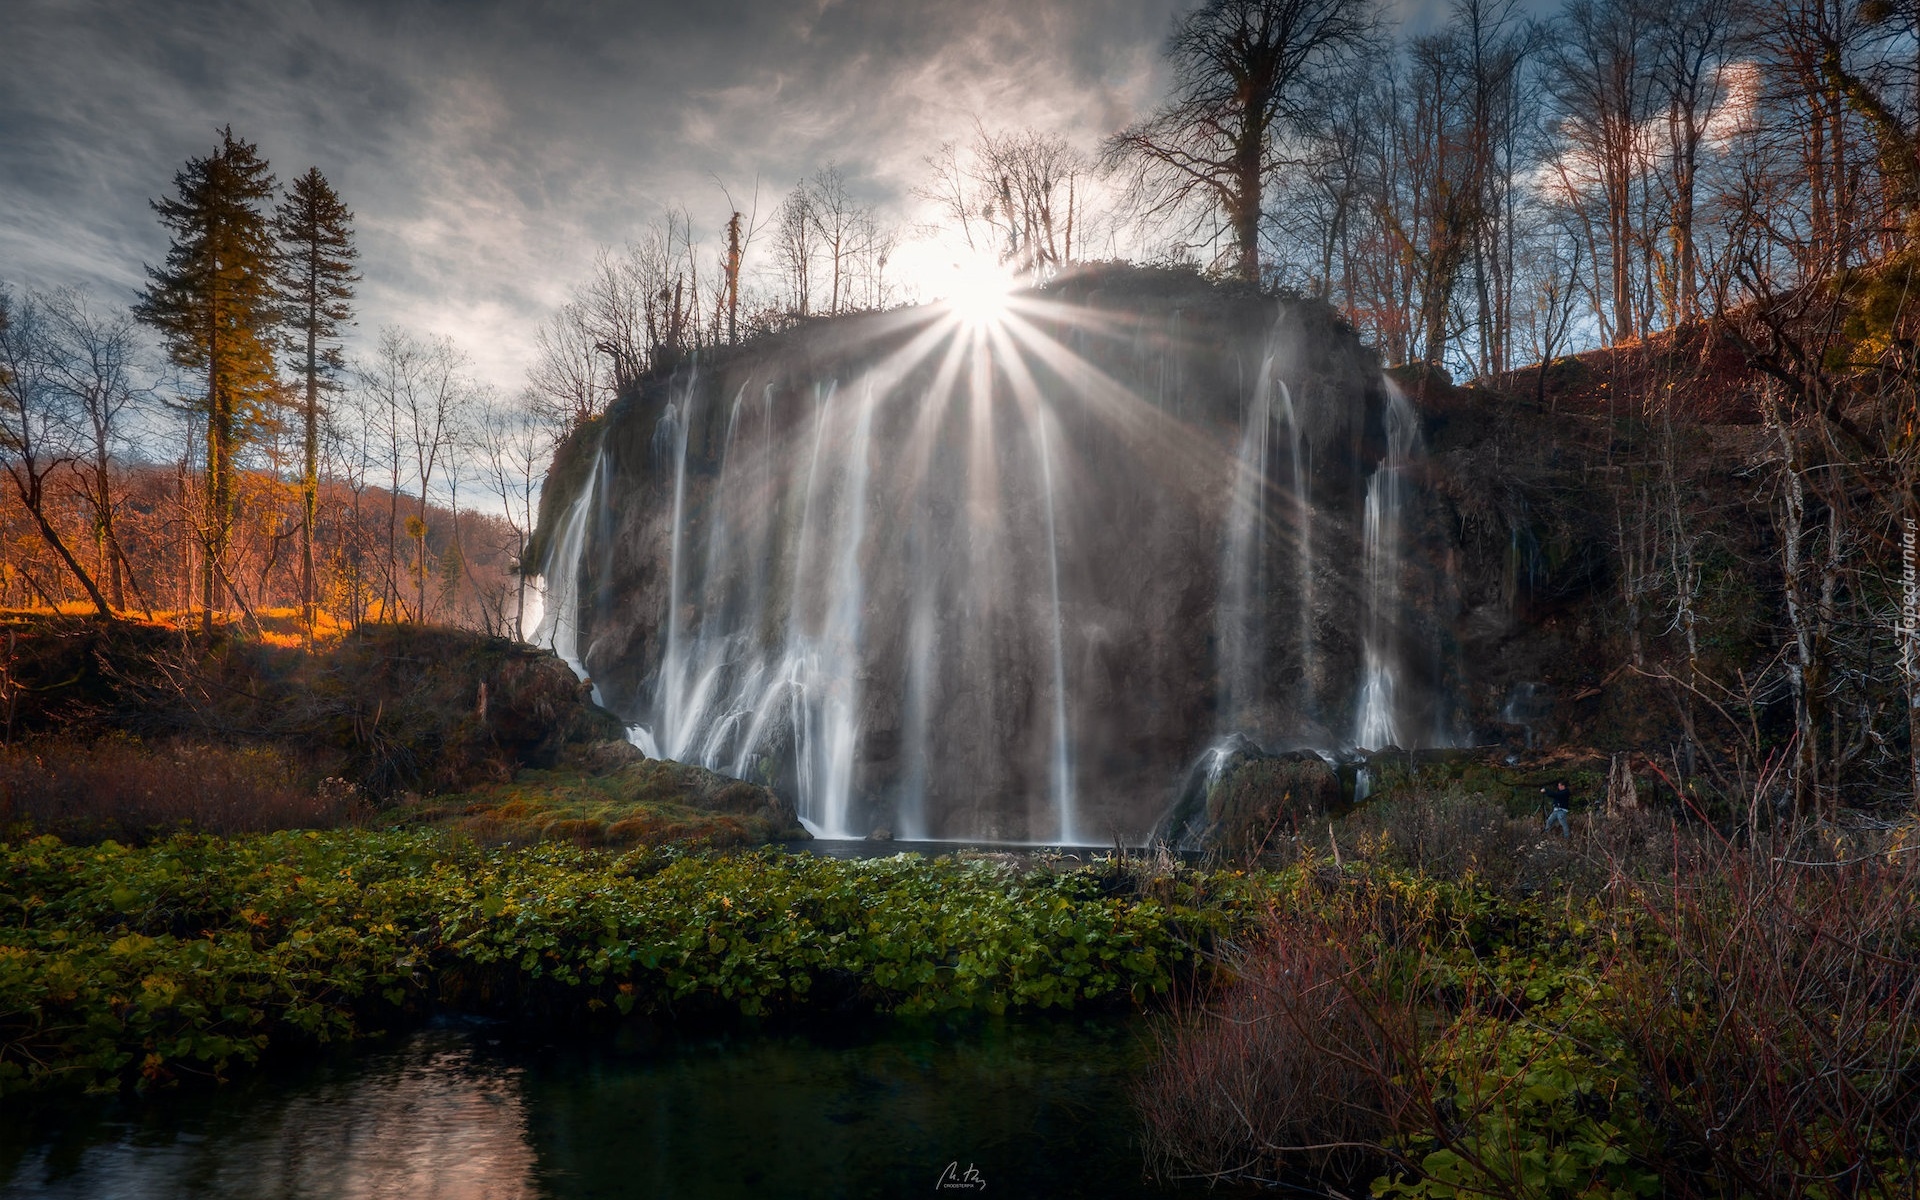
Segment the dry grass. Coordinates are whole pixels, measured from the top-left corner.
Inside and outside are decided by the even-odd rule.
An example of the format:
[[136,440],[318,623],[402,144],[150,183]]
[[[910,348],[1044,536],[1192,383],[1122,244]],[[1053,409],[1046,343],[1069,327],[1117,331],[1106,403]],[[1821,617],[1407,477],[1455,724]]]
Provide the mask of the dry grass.
[[1353,931],[1336,929],[1321,913],[1272,914],[1254,943],[1236,957],[1222,986],[1186,1005],[1160,1031],[1158,1057],[1135,1090],[1150,1166],[1164,1180],[1310,1186],[1316,1192],[1329,1183],[1358,1194],[1384,1161],[1379,1147],[1394,1129],[1396,1047],[1410,1043],[1411,1008],[1388,1001],[1362,981]]
[[[1805,826],[1741,840],[1649,812],[1575,820],[1572,838],[1544,837],[1539,824],[1457,789],[1406,792],[1353,814],[1315,847],[1299,845],[1301,872],[1258,936],[1221,954],[1217,988],[1178,1007],[1138,1096],[1153,1162],[1162,1176],[1363,1190],[1369,1168],[1420,1178],[1426,1149],[1446,1152],[1463,1179],[1458,1194],[1521,1197],[1601,1193],[1626,1177],[1675,1197],[1884,1197],[1920,1195],[1920,826]],[[1541,1190],[1530,1166],[1609,1139],[1624,1156],[1586,1162],[1574,1175],[1599,1192]],[[1437,878],[1467,884],[1433,912],[1406,907],[1415,894],[1439,897]]]
[[125,736],[110,736],[91,741],[46,738],[0,750],[0,828],[36,833],[51,832],[75,841],[105,838],[139,842],[187,827],[219,835],[299,828],[331,828],[360,818],[367,806],[355,788],[333,779],[314,787],[281,755],[267,748],[240,748],[182,740],[149,743]]
[[1659,932],[1646,951],[1617,953],[1607,965],[1617,1027],[1636,1066],[1647,1108],[1669,1135],[1669,1151],[1658,1163],[1667,1195],[1747,1196],[1920,1195],[1920,860],[1906,852],[1899,831],[1875,852],[1847,854],[1844,834],[1804,829],[1799,836],[1750,847],[1720,846],[1705,863],[1635,887],[1627,907],[1634,920]]

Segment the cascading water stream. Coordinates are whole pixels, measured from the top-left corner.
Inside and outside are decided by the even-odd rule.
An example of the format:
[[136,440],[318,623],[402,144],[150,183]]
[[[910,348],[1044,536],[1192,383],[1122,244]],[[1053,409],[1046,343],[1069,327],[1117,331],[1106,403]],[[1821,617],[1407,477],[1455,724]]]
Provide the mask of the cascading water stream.
[[[602,481],[606,458],[604,447],[598,450],[580,494],[570,503],[539,579],[542,613],[527,641],[551,649],[579,678],[590,683],[592,700],[597,704],[604,704],[600,686],[590,678],[579,642],[580,580],[592,516],[604,496]],[[643,725],[631,724],[626,727],[628,740],[649,758],[660,758],[660,751],[650,731]]]
[[[742,779],[751,773],[753,756],[774,725],[782,720],[793,734],[802,821],[817,835],[823,832],[814,819],[814,750],[810,734],[809,688],[813,686],[811,648],[804,634],[803,581],[809,578],[810,553],[821,453],[837,384],[829,382],[823,390],[815,389],[807,470],[800,486],[800,516],[786,611],[779,625],[780,641],[771,653],[755,643],[751,629],[737,635],[747,660],[737,682],[729,690],[737,699],[745,729],[731,761],[717,758],[705,763]],[[776,529],[770,524],[765,531],[766,540],[752,569],[748,615],[759,616],[767,589],[767,571],[778,550]],[[763,453],[773,445],[770,388],[767,393],[768,419]],[[763,477],[764,494],[772,495],[771,467]]]
[[[691,394],[663,411],[656,441],[673,446],[674,481],[666,637],[655,703],[665,754],[743,777],[752,773],[754,756],[781,721],[791,737],[799,816],[816,835],[853,837],[851,802],[860,732],[860,687],[865,589],[863,565],[874,397],[869,387],[852,406],[851,429],[841,438],[845,406],[831,383],[817,393],[807,471],[799,487],[799,511],[784,621],[772,632],[758,619],[769,591],[768,571],[778,555],[777,526],[767,526],[759,546],[739,546],[727,503],[737,472],[746,391],[740,389],[729,412],[712,491],[697,523],[704,554],[689,560],[688,545],[696,526],[689,504],[688,441],[695,414]],[[699,622],[689,629],[682,614],[697,610]]]
[[1291,391],[1284,382],[1276,380],[1282,404],[1282,418],[1288,438],[1295,515],[1295,530],[1301,675],[1302,683],[1301,712],[1311,718],[1316,707],[1314,692],[1316,645],[1314,610],[1313,514],[1309,479],[1303,449],[1303,432]]
[[580,494],[570,503],[541,572],[542,614],[529,639],[530,643],[550,649],[583,680],[590,677],[581,657],[579,642],[580,576],[590,522],[598,489],[605,451],[597,451]]
[[1041,470],[1047,537],[1052,627],[1054,744],[1051,767],[1051,784],[1058,825],[1058,839],[1065,844],[1077,844],[1080,837],[1075,819],[1071,750],[1069,730],[1056,518],[1051,457],[1046,430],[1048,415],[1043,407],[1034,414]]
[[853,765],[859,734],[861,636],[864,589],[861,555],[866,525],[873,399],[870,389],[861,396],[852,437],[846,455],[835,514],[839,533],[825,622],[817,646],[812,693],[816,700],[818,744],[825,754],[815,767],[819,774],[808,807],[809,814],[831,837],[853,836],[849,820]]
[[1257,702],[1264,659],[1265,596],[1264,563],[1268,453],[1274,361],[1271,353],[1263,360],[1245,416],[1228,508],[1225,546],[1221,569],[1222,584],[1216,615],[1220,652],[1220,713],[1228,726],[1219,733],[1226,735],[1240,730]]
[[671,518],[667,634],[660,675],[663,694],[657,739],[669,758],[681,759],[685,751],[683,732],[684,655],[681,611],[682,568],[686,487],[686,455],[695,389],[691,386],[681,393],[679,405],[669,400],[653,436],[656,453],[663,440],[671,444],[674,464],[674,482]]
[[1366,609],[1363,648],[1363,676],[1353,743],[1364,750],[1408,745],[1399,708],[1399,629],[1407,623],[1401,606],[1402,532],[1407,494],[1404,470],[1419,447],[1418,419],[1403,393],[1388,380],[1384,418],[1387,446],[1386,456],[1369,479],[1365,502],[1363,548]]
[[909,556],[914,583],[908,630],[908,658],[906,667],[904,724],[907,740],[904,750],[904,777],[897,809],[898,837],[922,841],[929,836],[926,802],[928,783],[928,738],[935,673],[934,647],[936,632],[934,578],[927,545],[931,536],[928,518],[929,501],[923,484],[916,506]]

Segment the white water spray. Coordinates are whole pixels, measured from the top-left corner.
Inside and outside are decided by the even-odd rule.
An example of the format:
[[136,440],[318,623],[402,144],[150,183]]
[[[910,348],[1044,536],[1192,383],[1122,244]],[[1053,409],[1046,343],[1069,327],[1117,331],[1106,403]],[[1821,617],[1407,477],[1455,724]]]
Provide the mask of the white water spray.
[[1400,709],[1399,629],[1404,617],[1400,600],[1404,512],[1408,494],[1404,471],[1419,447],[1418,419],[1406,397],[1391,381],[1386,381],[1387,403],[1384,413],[1388,452],[1368,482],[1364,518],[1366,609],[1363,646],[1363,677],[1353,742],[1364,750],[1407,745]]
[[1263,360],[1243,422],[1242,437],[1230,495],[1220,597],[1216,613],[1220,659],[1220,711],[1229,732],[1241,730],[1258,701],[1265,656],[1265,542],[1268,450],[1270,434],[1274,361],[1271,352]]
[[597,451],[582,490],[569,505],[541,570],[540,585],[542,612],[528,640],[532,644],[550,649],[583,680],[589,677],[581,658],[579,614],[581,603],[580,572],[605,454]]
[[1076,822],[1068,716],[1055,503],[1050,450],[1046,430],[1048,415],[1043,407],[1035,413],[1045,511],[1051,595],[1054,721],[1054,744],[1051,766],[1051,785],[1056,814],[1059,840],[1064,844],[1078,844],[1080,837]]

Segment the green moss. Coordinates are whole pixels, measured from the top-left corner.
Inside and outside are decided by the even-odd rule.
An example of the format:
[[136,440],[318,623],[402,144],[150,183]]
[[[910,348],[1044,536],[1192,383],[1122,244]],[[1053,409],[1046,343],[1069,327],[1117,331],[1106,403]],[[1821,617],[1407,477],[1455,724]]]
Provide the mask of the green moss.
[[0,1094],[51,1085],[152,1087],[254,1061],[271,1044],[350,1040],[443,1004],[579,1022],[634,1012],[666,1014],[705,1009],[753,1014],[820,1008],[915,1012],[1139,1004],[1164,991],[1246,901],[1246,881],[1222,875],[1202,910],[1172,900],[1110,895],[1092,871],[1013,873],[996,864],[908,856],[859,863],[780,853],[689,856],[650,850],[617,855],[555,843],[524,849],[485,849],[437,830],[276,834],[229,840],[182,836],[137,851],[112,843],[78,848],[48,837],[0,848]]
[[488,784],[407,804],[393,813],[401,822],[439,826],[484,842],[518,844],[555,840],[590,846],[649,846],[716,847],[749,845],[806,836],[786,811],[764,788],[672,763],[646,759],[603,773],[573,765],[520,772],[512,782]]

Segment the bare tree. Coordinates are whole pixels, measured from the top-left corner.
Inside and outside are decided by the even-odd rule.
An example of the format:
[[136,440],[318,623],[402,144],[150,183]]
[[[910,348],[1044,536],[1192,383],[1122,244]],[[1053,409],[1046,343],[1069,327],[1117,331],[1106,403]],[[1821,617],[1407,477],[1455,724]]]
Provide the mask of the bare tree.
[[561,315],[575,323],[580,340],[607,359],[610,385],[615,395],[632,386],[645,374],[652,350],[647,317],[653,299],[647,292],[652,281],[634,266],[635,248],[629,245],[624,256],[604,247],[596,256],[588,281],[577,291],[574,301]]
[[1632,340],[1640,326],[1635,299],[1635,256],[1640,230],[1635,220],[1636,189],[1644,175],[1647,121],[1652,110],[1653,93],[1649,17],[1641,0],[1572,0],[1548,54],[1547,89],[1556,102],[1563,147],[1556,163],[1569,204],[1598,211],[1601,236],[1591,254],[1597,274],[1604,262],[1606,271],[1605,308],[1599,312],[1607,342]]
[[1410,221],[1392,207],[1382,213],[1418,270],[1420,357],[1433,368],[1444,365],[1449,338],[1449,322],[1459,275],[1473,252],[1485,216],[1481,152],[1473,123],[1472,98],[1475,83],[1472,58],[1457,36],[1441,35],[1417,39],[1411,47],[1407,97],[1402,116],[1408,151],[1404,158],[1412,181]]
[[1578,237],[1569,236],[1555,227],[1541,236],[1528,237],[1516,267],[1524,303],[1515,305],[1524,347],[1537,364],[1534,390],[1536,403],[1544,402],[1547,373],[1556,356],[1568,345],[1582,271],[1581,260],[1585,243]]
[[1166,220],[1200,200],[1204,214],[1221,213],[1231,234],[1233,273],[1250,282],[1260,281],[1259,231],[1267,179],[1281,162],[1276,143],[1285,126],[1300,115],[1314,74],[1338,67],[1371,37],[1372,25],[1363,0],[1211,0],[1179,20],[1168,51],[1175,73],[1174,97],[1150,118],[1111,137],[1102,156],[1105,166],[1130,171],[1133,190],[1144,214]]
[[557,429],[543,420],[543,411],[525,392],[513,402],[497,398],[474,413],[468,429],[483,486],[499,503],[513,541],[511,552],[516,585],[511,626],[515,637],[524,641],[528,568],[524,554],[537,520],[537,505],[547,462],[551,459]]
[[[753,222],[752,217],[746,217],[736,208],[732,208],[730,217],[724,229],[725,239],[725,256],[722,262],[721,293],[716,306],[724,313],[726,341],[728,345],[737,344],[741,279],[747,248],[752,236]],[[716,314],[715,328],[717,337],[720,321]]]
[[1734,0],[1676,0],[1661,11],[1660,36],[1655,42],[1653,73],[1656,106],[1664,115],[1669,253],[1671,257],[1663,288],[1669,322],[1684,326],[1700,314],[1699,248],[1695,230],[1702,154],[1708,129],[1725,95],[1721,79],[1734,32]]
[[809,315],[812,289],[811,271],[819,250],[817,239],[818,224],[814,216],[812,191],[804,181],[789,192],[779,211],[774,231],[775,251],[788,293],[790,310],[803,319]]
[[69,400],[48,376],[47,330],[43,307],[32,295],[16,306],[11,293],[0,289],[0,467],[4,467],[24,509],[30,515],[44,540],[78,581],[101,616],[111,619],[114,614],[107,600],[61,536],[48,509],[48,478],[76,461],[77,433]]
[[1536,77],[1531,67],[1545,36],[1537,24],[1524,20],[1516,0],[1458,0],[1452,22],[1467,62],[1468,89],[1467,124],[1470,132],[1472,177],[1479,198],[1471,264],[1475,306],[1476,364],[1482,376],[1510,369],[1515,265],[1518,248],[1523,175],[1533,166],[1529,113],[1538,96]]
[[367,393],[365,407],[370,428],[378,431],[378,461],[387,473],[385,546],[381,566],[381,620],[391,622],[404,616],[405,595],[400,582],[399,555],[399,512],[405,454],[404,393],[412,387],[416,348],[410,337],[397,327],[385,327],[380,331],[372,360],[363,366],[363,385]]
[[113,465],[123,440],[122,417],[139,395],[130,371],[138,349],[132,317],[124,312],[102,313],[95,310],[83,292],[62,292],[49,297],[44,304],[46,366],[49,382],[65,395],[84,431],[88,461],[80,472],[82,495],[91,509],[100,570],[108,579],[108,594],[116,611],[126,609],[125,590],[129,582],[138,595],[141,588],[120,544],[115,525],[117,504]]
[[419,340],[402,334],[406,343],[397,351],[410,367],[403,374],[404,385],[399,392],[411,462],[416,513],[408,523],[408,533],[414,544],[413,574],[416,586],[416,620],[426,620],[428,612],[426,585],[430,572],[427,517],[436,473],[446,468],[454,442],[456,418],[470,396],[471,387],[464,373],[464,357],[448,338]]
[[928,172],[924,183],[915,189],[916,195],[935,204],[950,227],[957,231],[969,252],[982,253],[982,248],[975,238],[975,221],[981,219],[974,193],[974,172],[963,158],[959,143],[948,140],[924,160]]
[[605,353],[596,339],[589,313],[577,299],[564,305],[535,331],[535,362],[528,374],[527,402],[539,405],[552,419],[571,429],[599,415],[615,392],[613,367],[621,361],[619,353]]
[[375,469],[380,465],[384,410],[379,394],[366,385],[345,392],[342,403],[324,411],[323,444],[327,476],[346,490],[347,498],[339,507],[333,551],[344,594],[344,607],[351,623],[357,626],[365,620],[381,580],[375,579],[372,564],[377,548],[366,517],[365,502]]
[[858,280],[865,283],[865,307],[872,309],[884,308],[891,302],[892,290],[887,280],[886,269],[898,242],[898,230],[882,223],[872,208],[867,208],[860,214],[855,231],[855,243],[858,249],[855,265]]
[[925,160],[930,175],[915,194],[938,205],[948,227],[958,232],[967,249],[981,255],[991,253],[999,263],[1039,281],[1075,256],[1076,233],[1085,236],[1085,178],[1090,172],[1090,162],[1063,138],[1028,128],[991,132],[977,125],[974,137],[964,153],[952,142]]
[[836,316],[842,308],[844,277],[850,273],[851,262],[857,251],[857,236],[865,209],[851,198],[843,175],[835,164],[827,164],[805,184],[807,199],[806,214],[819,248],[829,269],[827,314]]

